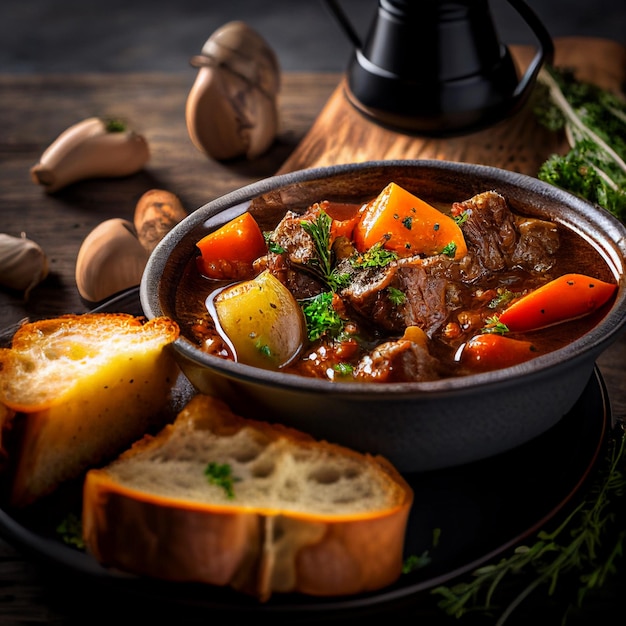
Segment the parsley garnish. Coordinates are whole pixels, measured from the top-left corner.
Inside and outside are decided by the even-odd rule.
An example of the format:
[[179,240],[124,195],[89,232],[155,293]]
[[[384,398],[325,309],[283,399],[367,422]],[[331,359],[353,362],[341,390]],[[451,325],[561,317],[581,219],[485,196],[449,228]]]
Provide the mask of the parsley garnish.
[[564,130],[571,150],[564,155],[551,155],[541,166],[538,173],[539,179],[567,190],[602,206],[619,219],[626,220],[626,104],[615,95],[593,84],[576,80],[572,72],[546,66],[538,75],[538,93],[543,96],[536,101],[534,112],[540,122],[551,130]]
[[511,291],[507,290],[499,291],[498,295],[494,298],[488,303],[488,308],[492,309],[496,309],[505,305],[515,298],[516,294]]
[[388,287],[387,291],[390,301],[395,305],[400,305],[406,301],[406,294],[400,290],[396,288],[392,287]]
[[457,246],[455,242],[450,242],[443,248],[442,253],[443,254],[449,257],[454,257],[456,253]]
[[206,467],[204,473],[210,483],[222,487],[225,491],[228,498],[233,499],[235,495],[233,485],[237,478],[233,477],[231,468],[229,464],[222,464],[211,462]]
[[258,342],[255,346],[258,351],[263,355],[267,357],[272,357],[271,350],[269,346],[269,345]]
[[274,232],[270,231],[263,232],[263,236],[268,247],[269,251],[275,254],[282,254],[286,252],[284,248],[275,242],[271,238]]
[[81,518],[77,515],[73,513],[69,513],[59,524],[56,529],[62,540],[66,544],[82,550],[85,548],[82,532],[82,525]]
[[337,337],[343,332],[344,326],[344,322],[332,305],[333,301],[333,296],[332,292],[323,292],[308,300],[301,306],[305,317],[307,328],[307,336],[310,341],[315,341],[324,335],[328,335],[332,337]]
[[348,376],[353,372],[354,368],[351,364],[343,362],[339,362],[333,366],[333,370],[342,376]]
[[350,259],[350,263],[355,269],[368,268],[383,267],[387,265],[398,258],[398,256],[396,252],[385,249],[380,241],[362,254],[356,255]]
[[505,324],[500,322],[497,316],[486,318],[485,325],[481,331],[484,334],[501,334],[503,335],[509,332],[509,328]]
[[422,568],[429,564],[432,560],[428,552],[426,551],[420,556],[415,555],[411,555],[406,558],[403,564],[402,569],[402,574],[407,574]]
[[457,225],[461,226],[463,224],[467,221],[469,216],[470,212],[469,210],[466,210],[457,215],[453,218]]

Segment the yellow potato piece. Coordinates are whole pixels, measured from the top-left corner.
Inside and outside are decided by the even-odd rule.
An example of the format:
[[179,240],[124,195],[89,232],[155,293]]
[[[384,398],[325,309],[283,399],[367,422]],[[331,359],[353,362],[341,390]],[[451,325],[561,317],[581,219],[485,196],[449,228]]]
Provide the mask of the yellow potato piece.
[[221,292],[216,298],[214,304],[221,329],[234,348],[238,362],[267,369],[277,369],[291,361],[299,351],[303,343],[306,331],[305,321],[301,308],[289,290],[274,276],[268,271],[264,271],[254,279],[235,284]]

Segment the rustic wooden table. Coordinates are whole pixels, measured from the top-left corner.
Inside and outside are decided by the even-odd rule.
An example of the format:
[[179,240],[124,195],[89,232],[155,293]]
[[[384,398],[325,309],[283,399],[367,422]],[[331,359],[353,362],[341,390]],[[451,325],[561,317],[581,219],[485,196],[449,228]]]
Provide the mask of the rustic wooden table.
[[[0,231],[13,235],[24,234],[40,244],[50,260],[50,275],[24,300],[20,294],[0,289],[0,329],[26,318],[34,319],[70,312],[86,312],[92,305],[81,300],[74,281],[75,259],[84,237],[101,222],[114,216],[131,220],[138,198],[151,188],[167,189],[177,194],[189,212],[223,193],[275,173],[312,165],[380,158],[445,158],[488,163],[528,171],[547,150],[557,149],[553,138],[543,137],[540,151],[529,156],[528,119],[513,120],[510,127],[500,125],[493,131],[450,141],[419,141],[373,127],[366,128],[339,104],[341,76],[333,74],[285,74],[280,101],[281,127],[275,144],[267,154],[253,162],[216,163],[199,153],[188,139],[184,118],[185,100],[194,78],[193,70],[186,74],[95,75],[63,76],[0,75]],[[107,623],[125,616],[143,620],[176,619],[177,623],[216,622],[217,615],[196,614],[192,607],[164,607],[152,602],[116,595],[92,587],[0,539],[0,625],[51,623],[62,625]],[[122,117],[147,138],[153,155],[143,172],[124,179],[83,181],[51,196],[30,180],[29,170],[44,149],[62,130],[81,119],[95,115]],[[626,74],[626,55],[621,47],[596,41],[582,42],[565,40],[557,48],[557,60],[570,60],[605,84],[618,86]],[[626,418],[626,340],[621,340],[603,354],[598,363],[607,386],[614,416]],[[590,609],[570,623],[608,624],[614,608],[621,607],[626,565],[618,560],[620,570],[611,583],[590,601]],[[405,620],[420,617],[430,624],[455,623],[453,619],[429,613],[422,607],[409,607],[397,616]],[[349,124],[359,125],[350,141]],[[343,623],[362,616],[341,615]],[[301,621],[315,621],[315,615],[306,615]],[[233,616],[224,616],[224,623],[234,623]],[[526,155],[511,154],[517,147]],[[337,115],[343,125],[332,124]],[[510,138],[512,127],[518,135]],[[357,146],[354,137],[363,138]]]

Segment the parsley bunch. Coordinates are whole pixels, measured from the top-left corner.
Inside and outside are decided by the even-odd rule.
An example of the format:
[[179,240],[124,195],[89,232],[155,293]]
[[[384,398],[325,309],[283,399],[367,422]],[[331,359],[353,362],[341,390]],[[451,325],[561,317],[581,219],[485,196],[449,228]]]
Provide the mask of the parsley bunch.
[[548,67],[540,72],[538,77],[540,97],[535,104],[534,111],[540,123],[551,130],[564,130],[571,150],[565,155],[551,155],[540,167],[537,178],[569,191],[605,208],[620,220],[626,221],[626,102],[615,95],[592,84],[576,80],[571,72]]

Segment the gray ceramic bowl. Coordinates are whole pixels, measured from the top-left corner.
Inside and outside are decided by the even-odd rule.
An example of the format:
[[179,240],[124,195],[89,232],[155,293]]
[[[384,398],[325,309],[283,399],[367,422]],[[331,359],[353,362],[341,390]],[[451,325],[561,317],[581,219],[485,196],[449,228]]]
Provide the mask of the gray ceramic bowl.
[[579,232],[597,247],[620,282],[615,303],[598,325],[568,346],[516,366],[492,372],[430,382],[376,384],[332,382],[263,370],[207,355],[182,336],[174,345],[183,371],[200,392],[221,395],[240,414],[269,421],[281,421],[318,437],[385,456],[404,472],[431,470],[459,465],[503,453],[542,434],[559,421],[577,401],[592,374],[597,357],[620,335],[626,323],[626,286],[623,279],[626,262],[626,228],[605,211],[531,177],[484,166],[435,161],[387,161],[345,165],[299,171],[262,180],[217,199],[196,210],[166,236],[150,257],[140,289],[142,307],[148,318],[164,314],[177,319],[174,302],[182,271],[196,253],[195,244],[202,236],[247,209],[252,201],[279,216],[288,208],[303,208],[320,199],[361,201],[373,197],[392,180],[427,200],[446,202],[465,199],[492,188],[505,196],[515,211],[556,221]]

